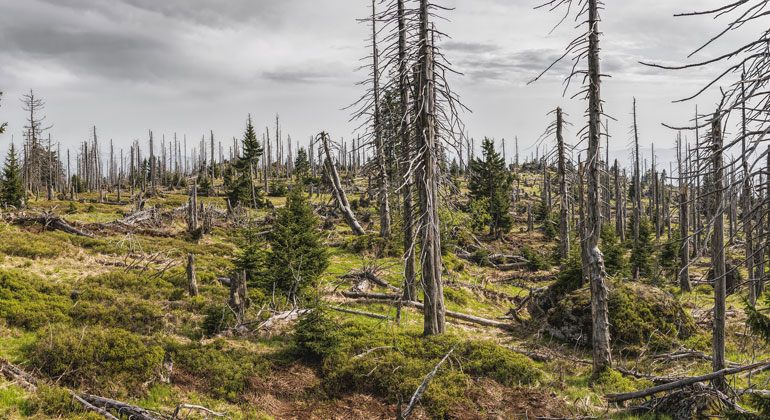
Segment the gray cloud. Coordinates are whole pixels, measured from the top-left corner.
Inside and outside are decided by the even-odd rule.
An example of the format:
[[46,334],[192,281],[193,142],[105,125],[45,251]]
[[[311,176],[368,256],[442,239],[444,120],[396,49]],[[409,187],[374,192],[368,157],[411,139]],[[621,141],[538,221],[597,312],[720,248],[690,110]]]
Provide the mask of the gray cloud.
[[[1,151],[11,135],[19,137],[24,116],[14,99],[32,87],[48,102],[48,119],[55,124],[54,135],[70,145],[83,138],[94,123],[119,145],[143,136],[147,129],[196,135],[212,129],[223,139],[241,135],[243,118],[250,112],[265,124],[280,112],[287,126],[284,131],[300,139],[324,129],[348,137],[356,124],[348,123],[349,112],[339,110],[360,95],[362,74],[354,71],[369,51],[365,43],[368,28],[355,20],[368,14],[366,1],[333,0],[0,0],[0,90],[5,91],[0,120],[11,122],[10,130],[0,138]],[[586,104],[562,96],[562,81],[572,67],[569,58],[556,65],[539,83],[525,85],[558,58],[568,42],[580,33],[570,21],[549,35],[559,16],[532,9],[534,3],[505,0],[440,0],[441,4],[456,10],[441,13],[451,19],[435,23],[452,37],[440,43],[448,59],[464,77],[451,76],[454,90],[475,113],[464,116],[471,135],[513,139],[518,134],[522,147],[534,142],[548,123],[546,113],[560,103],[572,116],[577,128]],[[680,62],[718,27],[708,19],[675,19],[670,16],[677,11],[699,8],[719,0],[649,0],[609,4],[603,15],[602,61],[604,71],[612,75],[603,88],[608,111],[621,120],[616,125],[626,126],[631,96],[640,96],[641,119],[645,122],[645,141],[669,138],[658,122],[685,120],[691,109],[671,106],[670,101],[689,93],[712,73],[708,69],[684,73],[664,72],[639,65],[638,60]]]

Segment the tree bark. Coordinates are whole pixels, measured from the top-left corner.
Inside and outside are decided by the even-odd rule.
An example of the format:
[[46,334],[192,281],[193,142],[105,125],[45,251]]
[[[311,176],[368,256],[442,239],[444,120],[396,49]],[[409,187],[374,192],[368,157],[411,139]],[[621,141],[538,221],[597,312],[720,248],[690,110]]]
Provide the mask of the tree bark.
[[188,254],[188,260],[186,269],[188,288],[188,292],[190,296],[198,296],[199,292],[198,289],[194,254]]
[[380,211],[380,237],[387,239],[391,238],[391,219],[388,192],[388,173],[386,168],[384,140],[383,140],[380,104],[380,83],[379,60],[379,53],[377,44],[376,9],[376,0],[372,0],[372,52],[373,62],[372,66],[373,76],[374,116],[374,128],[375,144],[377,155],[377,161],[379,176],[378,194]]
[[399,132],[401,138],[402,156],[404,171],[402,182],[403,199],[404,239],[404,276],[405,280],[404,293],[404,299],[410,301],[417,300],[416,274],[414,240],[413,189],[413,178],[408,166],[412,159],[411,152],[411,133],[409,125],[409,110],[410,96],[408,75],[409,71],[408,66],[406,31],[406,13],[404,0],[398,0],[398,15],[399,37],[398,51],[399,55],[399,91],[402,116]]
[[558,106],[557,111],[556,135],[558,144],[558,169],[559,183],[560,205],[560,254],[562,262],[566,262],[569,257],[570,247],[568,207],[568,200],[569,200],[567,183],[566,168],[566,163],[565,148],[563,136],[563,118],[562,109]]
[[610,347],[608,312],[608,299],[609,292],[606,282],[607,275],[604,268],[603,256],[598,246],[601,229],[600,159],[599,152],[602,106],[600,91],[599,33],[598,26],[599,21],[598,0],[589,0],[588,5],[589,44],[588,55],[589,130],[587,200],[587,236],[584,242],[589,258],[589,267],[588,272],[591,285],[591,295],[593,326],[592,334],[594,374],[598,374],[611,366],[612,362]]
[[353,231],[355,235],[360,236],[366,233],[359,223],[349,204],[345,191],[341,184],[338,173],[334,164],[328,142],[328,134],[324,132],[320,134],[320,138],[326,157],[325,166],[331,182],[338,205],[343,214],[344,218]]
[[[713,213],[714,227],[712,237],[711,257],[714,274],[714,321],[713,344],[713,371],[717,372],[725,369],[725,324],[726,302],[726,276],[724,244],[723,186],[722,130],[719,112],[716,112],[712,124],[712,161],[714,173],[713,202]],[[717,388],[721,391],[726,392],[729,386],[722,377],[717,377],[714,381]]]
[[421,154],[416,176],[421,218],[421,266],[425,305],[424,314],[424,335],[436,335],[445,333],[446,328],[442,278],[442,270],[438,190],[439,186],[438,149],[436,130],[436,95],[434,83],[434,53],[431,34],[429,0],[420,0],[419,24],[420,51],[418,89],[419,113],[417,117],[417,149]]

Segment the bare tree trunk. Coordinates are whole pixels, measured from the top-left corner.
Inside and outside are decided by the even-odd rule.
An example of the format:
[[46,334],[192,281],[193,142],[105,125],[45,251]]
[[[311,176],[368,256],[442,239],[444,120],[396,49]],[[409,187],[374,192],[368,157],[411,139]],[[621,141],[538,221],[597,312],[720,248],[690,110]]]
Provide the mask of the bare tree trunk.
[[589,262],[589,257],[585,243],[587,234],[586,233],[585,191],[584,174],[585,173],[583,164],[579,156],[578,169],[578,199],[579,203],[578,218],[578,231],[581,249],[581,287],[590,281],[588,272]]
[[[641,185],[640,164],[639,143],[636,110],[636,99],[634,98],[633,102],[634,138],[635,149],[634,188],[634,197],[633,216],[634,220],[633,231],[634,246],[637,247],[639,240],[639,227],[641,215]],[[633,274],[634,281],[639,281],[639,269],[635,268]]]
[[615,201],[615,222],[616,234],[620,242],[625,242],[624,219],[624,197],[620,185],[619,163],[618,163],[617,158],[614,163],[614,179]]
[[565,263],[569,257],[570,247],[568,208],[568,200],[569,200],[567,183],[565,147],[563,136],[563,118],[562,109],[558,106],[557,111],[556,135],[558,146],[558,169],[559,183],[560,205],[560,254],[562,262]]
[[[717,111],[712,122],[712,158],[714,174],[713,211],[712,215],[714,219],[711,255],[714,274],[714,321],[713,344],[713,371],[717,372],[725,368],[725,323],[726,301],[726,276],[724,242],[723,188],[724,178],[723,179],[722,137],[721,120]],[[715,386],[723,392],[728,391],[728,386],[723,377],[714,380]]]
[[592,334],[594,375],[599,373],[612,366],[610,347],[608,312],[609,291],[606,282],[607,275],[604,268],[603,256],[598,246],[601,229],[600,161],[599,152],[602,106],[600,92],[599,29],[598,0],[588,0],[589,13],[588,22],[589,28],[588,71],[589,115],[587,204],[587,236],[584,244],[589,254],[589,276],[591,284],[591,294],[593,326]]
[[194,254],[188,254],[188,259],[186,271],[187,277],[188,292],[190,296],[197,296],[199,295],[196,275],[195,258]]
[[681,141],[681,134],[678,138],[678,162],[679,184],[681,193],[680,200],[679,219],[680,235],[682,242],[680,250],[680,257],[679,278],[680,288],[682,292],[691,292],[691,285],[689,279],[689,271],[690,255],[689,246],[690,242],[689,231],[689,221],[688,194],[687,185],[684,181],[685,175],[682,170]]
[[402,159],[404,163],[403,194],[404,244],[404,274],[405,278],[404,299],[408,301],[417,300],[416,276],[414,237],[414,221],[412,196],[413,192],[413,178],[408,166],[412,159],[411,152],[412,144],[408,118],[410,98],[409,91],[407,46],[406,33],[406,14],[404,0],[398,0],[399,51],[399,88],[401,109],[404,114],[401,119],[400,129],[402,152]]
[[420,0],[420,51],[418,88],[419,114],[417,118],[417,149],[421,153],[419,166],[416,176],[421,218],[421,266],[425,305],[424,316],[424,335],[436,335],[445,333],[446,328],[442,278],[442,270],[438,190],[439,186],[438,159],[439,148],[436,133],[436,95],[434,81],[434,53],[431,34],[429,0]]
[[232,276],[230,284],[230,299],[228,303],[231,309],[236,315],[238,324],[242,323],[244,319],[246,310],[248,306],[246,278],[246,270],[241,270]]
[[197,231],[198,227],[198,210],[197,203],[198,205],[197,194],[197,179],[196,177],[191,188],[190,197],[188,207],[188,231],[193,234]]
[[374,126],[375,144],[377,156],[377,162],[379,173],[379,180],[380,234],[382,238],[389,239],[391,236],[391,219],[388,192],[388,174],[386,169],[384,139],[383,139],[380,106],[380,86],[379,53],[377,43],[377,33],[376,0],[372,0],[372,52],[373,62],[372,66],[373,82],[374,110]]

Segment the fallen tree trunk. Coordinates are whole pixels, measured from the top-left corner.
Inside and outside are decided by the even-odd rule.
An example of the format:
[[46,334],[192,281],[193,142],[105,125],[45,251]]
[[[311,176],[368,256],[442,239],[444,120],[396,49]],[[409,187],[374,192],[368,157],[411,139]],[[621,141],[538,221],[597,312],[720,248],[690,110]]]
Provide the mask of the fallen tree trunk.
[[383,280],[379,278],[373,274],[368,272],[363,272],[361,273],[351,273],[340,276],[337,278],[344,280],[367,280],[378,285],[379,286],[394,290],[399,290],[399,289]]
[[22,223],[34,223],[42,225],[46,229],[50,228],[78,236],[93,238],[93,234],[85,232],[75,228],[63,219],[58,216],[51,214],[44,214],[46,215],[34,216],[17,216],[12,218],[12,222],[21,224]]
[[[365,293],[342,291],[342,295],[349,298],[356,299],[362,298],[365,299],[373,299],[378,302],[390,304],[400,304],[403,306],[410,306],[420,310],[424,310],[424,304],[419,302],[398,300],[400,295],[376,293]],[[510,331],[514,329],[514,325],[507,323],[457,312],[449,311],[445,311],[448,318],[452,318],[480,325],[498,328]]]
[[334,306],[328,307],[333,310],[345,313],[357,315],[365,316],[377,319],[387,320],[390,317],[383,315],[361,311],[357,311],[343,308]]
[[638,391],[623,393],[616,393],[606,394],[605,397],[608,402],[620,402],[632,399],[647,397],[656,393],[667,391],[718,378],[765,366],[770,365],[770,359],[765,361],[735,368],[724,369],[704,375],[685,378],[680,380]]
[[74,399],[83,406],[86,410],[94,412],[100,415],[109,420],[120,420],[107,411],[101,408],[95,406],[78,395],[72,391],[68,391]]
[[161,420],[162,416],[149,410],[123,402],[85,393],[83,393],[79,396],[84,400],[96,407],[114,411],[133,420]]

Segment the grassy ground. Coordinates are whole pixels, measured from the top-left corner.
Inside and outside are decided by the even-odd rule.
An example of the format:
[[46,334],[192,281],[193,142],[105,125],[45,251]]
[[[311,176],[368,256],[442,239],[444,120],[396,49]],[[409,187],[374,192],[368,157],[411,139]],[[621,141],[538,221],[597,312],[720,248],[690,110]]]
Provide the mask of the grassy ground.
[[[378,253],[369,244],[358,242],[338,218],[326,232],[330,250],[330,263],[317,288],[318,298],[327,305],[390,316],[387,321],[320,308],[317,323],[289,324],[251,334],[206,335],[206,326],[221,319],[230,290],[218,280],[229,275],[239,248],[238,231],[223,225],[196,242],[184,233],[184,221],[131,233],[100,229],[97,240],[43,230],[38,226],[0,225],[0,356],[39,376],[49,383],[33,393],[0,378],[0,418],[12,420],[54,418],[91,419],[56,387],[65,387],[120,399],[154,410],[169,412],[179,403],[199,404],[228,414],[232,419],[349,418],[393,418],[425,376],[454,344],[461,343],[429,388],[414,418],[513,418],[593,416],[628,420],[656,418],[629,416],[603,401],[603,393],[642,389],[652,383],[612,374],[594,381],[591,376],[590,350],[555,338],[524,309],[520,313],[523,323],[511,320],[513,332],[449,320],[447,338],[436,340],[421,339],[422,313],[403,307],[399,323],[395,321],[396,309],[388,303],[354,301],[339,294],[353,285],[338,277],[374,263],[380,268],[379,276],[399,288],[403,277],[398,245],[390,252]],[[548,286],[559,275],[557,268],[534,272],[523,270],[503,272],[449,255],[445,255],[446,309],[492,319],[503,317],[534,289]],[[116,203],[112,193],[101,204],[95,194],[81,194],[78,201],[30,201],[31,208],[53,210],[84,229],[117,220],[132,212],[129,202]],[[710,361],[656,358],[654,350],[641,346],[630,349],[615,348],[615,365],[651,375],[687,375],[710,372]],[[671,345],[710,353],[709,311],[714,301],[710,286],[700,286],[687,295],[679,293],[672,278],[662,278],[657,284],[672,294],[696,320],[698,329],[694,336]],[[768,349],[745,329],[741,296],[728,298],[728,360],[742,364],[770,357]],[[526,246],[550,259],[557,242],[547,240],[541,231],[526,232],[526,213],[518,212],[513,232],[498,240],[475,234],[491,251],[517,255]],[[191,298],[185,293],[184,260],[188,253],[195,253],[201,296]],[[186,203],[184,191],[170,191],[147,203],[168,211]],[[251,289],[254,304],[247,315],[256,324],[270,315],[258,312],[262,302],[273,301],[269,294]],[[521,181],[531,205],[538,201],[539,178],[533,172]],[[738,376],[731,379],[739,388],[767,384],[770,374],[763,372],[749,378]],[[377,231],[375,208],[359,208],[365,227]],[[466,233],[467,215],[460,215],[453,223]],[[222,197],[202,198],[205,203],[225,207]],[[165,380],[164,360],[173,360],[170,381]],[[513,350],[547,356],[535,362]],[[706,272],[707,264],[695,264],[695,277]],[[313,203],[327,203],[329,196],[312,197]],[[285,197],[270,198],[278,208],[285,203]],[[256,211],[251,216],[264,218],[266,211]],[[147,255],[157,255],[148,265]]]

